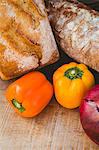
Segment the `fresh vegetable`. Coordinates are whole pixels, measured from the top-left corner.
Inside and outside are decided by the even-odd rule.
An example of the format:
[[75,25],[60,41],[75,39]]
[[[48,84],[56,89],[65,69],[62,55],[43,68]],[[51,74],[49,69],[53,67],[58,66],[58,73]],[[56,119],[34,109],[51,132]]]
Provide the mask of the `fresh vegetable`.
[[69,64],[66,64],[57,69],[53,76],[53,80],[55,93],[56,98],[59,103],[63,106],[67,108],[68,108],[72,109],[77,107],[80,106],[81,102],[81,101],[85,95],[88,90],[95,84],[95,80],[93,75],[92,74],[84,64],[78,64],[74,62],[73,62]]
[[99,145],[99,85],[97,85],[89,91],[83,101],[80,108],[80,116],[82,125],[85,131],[90,138]]
[[6,92],[6,98],[10,103],[13,106],[14,110],[22,116],[25,117],[33,117],[40,113],[47,105],[51,99],[51,98],[53,94],[53,88],[51,84],[42,73],[35,71],[36,72],[32,72],[24,76],[17,80],[9,86]]

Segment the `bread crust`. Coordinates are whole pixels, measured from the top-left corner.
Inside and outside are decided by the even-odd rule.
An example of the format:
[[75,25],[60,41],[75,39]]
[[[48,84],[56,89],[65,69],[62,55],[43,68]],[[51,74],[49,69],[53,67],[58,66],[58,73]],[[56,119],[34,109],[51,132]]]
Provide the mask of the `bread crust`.
[[59,1],[53,0],[54,1],[49,0],[48,6],[49,14],[49,18],[55,34],[57,40],[63,50],[71,57],[77,61],[85,64],[99,72],[99,12],[95,11],[83,4],[76,1],[70,0],[57,0]]
[[[45,9],[44,1],[32,0],[26,0],[28,1],[22,0],[1,0],[0,3],[0,77],[4,80],[8,80],[19,76],[37,68],[48,64],[53,63],[58,60],[59,55],[54,37],[49,23]],[[54,53],[55,55],[52,54]]]

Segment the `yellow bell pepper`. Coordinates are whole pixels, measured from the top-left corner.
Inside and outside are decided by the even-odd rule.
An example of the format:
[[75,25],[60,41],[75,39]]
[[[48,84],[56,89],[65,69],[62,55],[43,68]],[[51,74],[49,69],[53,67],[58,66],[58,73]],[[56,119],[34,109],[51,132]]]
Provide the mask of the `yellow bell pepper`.
[[68,64],[66,64],[62,66],[56,70],[53,76],[53,85],[54,83],[55,96],[58,102],[64,107],[72,109],[75,108],[79,107],[83,98],[89,89],[95,84],[95,80],[93,75],[92,74],[84,64],[78,64],[74,62]]

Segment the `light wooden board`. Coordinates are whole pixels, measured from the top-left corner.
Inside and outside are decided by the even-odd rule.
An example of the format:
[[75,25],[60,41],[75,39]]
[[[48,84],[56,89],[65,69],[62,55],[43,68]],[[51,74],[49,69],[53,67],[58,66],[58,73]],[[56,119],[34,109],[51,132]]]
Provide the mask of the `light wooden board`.
[[34,118],[30,119],[28,119],[22,118],[15,113],[12,109],[9,104],[6,100],[4,96],[5,89],[8,83],[4,83],[4,85],[1,80],[0,83],[0,150],[99,150],[99,146],[94,143],[87,137],[82,128],[79,117],[79,111],[78,109],[72,110],[68,110],[62,107],[56,102],[54,98],[53,98],[51,102],[41,114]]

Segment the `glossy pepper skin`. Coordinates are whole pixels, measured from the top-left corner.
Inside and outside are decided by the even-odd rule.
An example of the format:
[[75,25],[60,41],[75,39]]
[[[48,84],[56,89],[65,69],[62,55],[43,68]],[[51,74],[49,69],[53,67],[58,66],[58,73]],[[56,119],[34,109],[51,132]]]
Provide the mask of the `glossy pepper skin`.
[[33,117],[40,113],[47,105],[51,99],[53,95],[53,86],[51,84],[42,73],[35,71],[36,72],[32,72],[24,76],[17,80],[9,86],[6,92],[6,98],[10,103],[11,105],[18,114],[24,117]]
[[54,83],[55,96],[58,102],[64,107],[71,109],[79,107],[81,103],[81,101],[89,89],[95,84],[95,80],[93,75],[92,74],[84,64],[78,64],[74,62],[73,62],[69,64],[66,64],[62,66],[56,70],[53,76],[53,85]]

